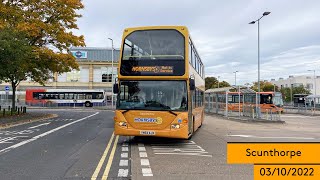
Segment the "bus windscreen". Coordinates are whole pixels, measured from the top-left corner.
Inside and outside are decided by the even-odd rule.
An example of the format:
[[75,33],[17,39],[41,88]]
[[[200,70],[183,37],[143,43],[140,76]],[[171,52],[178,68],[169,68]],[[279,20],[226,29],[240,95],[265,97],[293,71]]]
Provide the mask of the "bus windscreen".
[[126,37],[124,41],[123,48],[122,61],[120,71],[121,75],[127,75],[131,76],[144,75],[149,76],[153,75],[168,76],[179,76],[184,75],[185,71],[185,50],[184,46],[185,42],[184,38],[182,34],[175,30],[141,30],[139,31],[135,31]]
[[186,81],[120,81],[120,91],[118,97],[117,109],[128,109],[151,110],[166,110],[187,111],[187,94]]

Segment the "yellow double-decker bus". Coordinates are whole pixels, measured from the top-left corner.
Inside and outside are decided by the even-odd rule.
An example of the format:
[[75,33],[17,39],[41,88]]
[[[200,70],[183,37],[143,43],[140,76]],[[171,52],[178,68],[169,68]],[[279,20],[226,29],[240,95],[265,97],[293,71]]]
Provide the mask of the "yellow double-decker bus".
[[154,136],[186,139],[191,138],[194,132],[202,125],[204,117],[204,92],[205,88],[204,73],[204,66],[191,39],[187,28],[183,26],[154,26],[150,27],[144,27],[128,28],[124,30],[119,62],[118,82],[114,84],[114,92],[118,94],[114,119],[115,123],[115,135],[138,136]]

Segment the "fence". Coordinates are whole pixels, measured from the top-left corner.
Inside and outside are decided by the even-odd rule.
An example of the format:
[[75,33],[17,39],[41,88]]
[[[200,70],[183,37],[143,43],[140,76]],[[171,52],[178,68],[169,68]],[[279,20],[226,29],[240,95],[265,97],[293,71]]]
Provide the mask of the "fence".
[[227,92],[216,92],[212,93],[205,93],[205,112],[210,113],[219,114],[228,117],[237,117],[243,119],[248,119],[255,120],[260,119],[273,121],[277,121],[281,120],[281,111],[284,111],[280,108],[278,108],[269,104],[262,104],[257,106],[256,103],[257,96],[256,93],[249,93]]
[[306,115],[313,116],[320,116],[320,107],[318,107],[314,108],[313,106],[309,106],[299,105],[295,106],[291,105],[292,106],[287,105],[286,107],[285,105],[284,112],[286,113],[290,113]]

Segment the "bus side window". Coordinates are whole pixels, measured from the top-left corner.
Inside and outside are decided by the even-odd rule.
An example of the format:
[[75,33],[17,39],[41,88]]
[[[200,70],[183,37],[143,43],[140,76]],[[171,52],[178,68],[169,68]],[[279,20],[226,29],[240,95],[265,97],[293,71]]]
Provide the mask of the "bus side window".
[[65,99],[65,94],[63,93],[59,93],[59,99]]
[[33,95],[33,99],[39,99],[39,93],[34,92]]
[[92,94],[86,94],[86,99],[92,99]]
[[85,95],[83,94],[78,94],[78,98],[81,100],[85,99]]

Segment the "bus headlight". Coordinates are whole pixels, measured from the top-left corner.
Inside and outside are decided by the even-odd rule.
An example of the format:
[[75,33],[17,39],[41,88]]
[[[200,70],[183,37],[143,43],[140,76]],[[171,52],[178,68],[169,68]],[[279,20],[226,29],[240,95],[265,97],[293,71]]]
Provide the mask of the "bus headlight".
[[180,127],[180,125],[178,124],[172,124],[171,127],[173,129],[179,129]]
[[121,126],[126,127],[127,125],[127,123],[125,122],[119,122],[119,126]]

